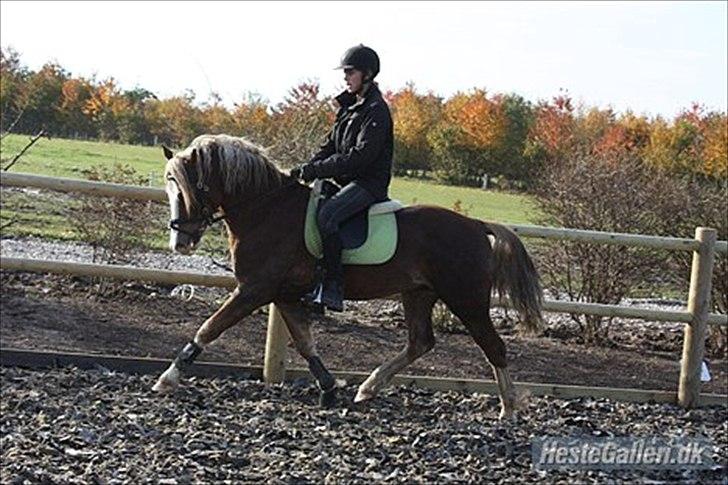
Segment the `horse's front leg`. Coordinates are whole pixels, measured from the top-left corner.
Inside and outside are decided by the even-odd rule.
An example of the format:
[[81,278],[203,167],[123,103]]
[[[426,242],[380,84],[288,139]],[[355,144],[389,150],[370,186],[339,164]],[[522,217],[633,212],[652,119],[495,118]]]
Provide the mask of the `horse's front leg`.
[[170,393],[179,385],[180,374],[188,368],[202,351],[204,347],[219,337],[224,331],[237,323],[257,308],[266,304],[272,299],[271,293],[257,287],[239,286],[218,310],[201,325],[192,341],[188,342],[180,352],[170,366],[158,379],[152,389],[161,393]]

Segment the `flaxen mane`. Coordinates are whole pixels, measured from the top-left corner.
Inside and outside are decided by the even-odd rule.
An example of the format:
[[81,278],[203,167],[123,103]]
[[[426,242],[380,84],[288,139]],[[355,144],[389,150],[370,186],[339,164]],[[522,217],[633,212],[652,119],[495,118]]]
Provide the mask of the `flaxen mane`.
[[[194,139],[189,146],[169,160],[166,167],[166,175],[174,178],[177,182],[188,207],[198,207],[200,203],[196,196],[197,192],[192,186],[188,178],[188,170],[197,170],[197,185],[202,188],[207,182],[213,169],[213,161],[217,162],[225,193],[229,195],[253,196],[281,186],[284,175],[268,157],[264,149],[242,138],[221,134],[219,135],[202,135]],[[189,163],[194,157],[195,163]]]

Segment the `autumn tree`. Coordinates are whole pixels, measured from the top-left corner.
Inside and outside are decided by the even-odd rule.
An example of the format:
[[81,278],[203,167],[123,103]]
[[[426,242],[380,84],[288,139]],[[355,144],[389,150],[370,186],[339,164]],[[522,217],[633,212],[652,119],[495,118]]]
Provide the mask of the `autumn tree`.
[[704,136],[703,147],[703,162],[701,171],[704,175],[717,180],[721,180],[725,181],[728,177],[728,119],[725,113],[712,113],[708,118],[705,123],[703,131]]
[[68,136],[76,137],[80,134],[96,137],[98,134],[98,128],[92,117],[88,116],[85,111],[86,106],[89,104],[94,94],[95,89],[91,81],[83,78],[69,78],[62,84],[59,114],[59,120],[65,131]]
[[318,83],[304,82],[292,88],[282,102],[277,105],[272,111],[271,118],[272,131],[270,151],[271,155],[285,166],[290,166],[305,162],[314,154],[318,147],[324,140],[333,123],[335,114],[331,103],[332,99],[321,95]]
[[416,92],[414,84],[410,83],[403,89],[387,96],[392,111],[394,138],[394,172],[402,175],[410,171],[424,171],[430,168],[432,160],[432,152],[427,139],[428,134],[437,124],[441,117],[442,105],[442,100],[433,94],[421,95]]
[[19,118],[25,107],[21,102],[21,98],[25,98],[23,93],[25,89],[25,85],[29,74],[27,69],[21,65],[19,53],[11,48],[0,50],[0,132],[5,132],[9,130],[14,122],[20,122]]
[[29,73],[22,88],[18,92],[19,98],[16,105],[23,107],[24,113],[18,124],[18,131],[29,133],[44,128],[49,132],[62,133],[59,121],[59,112],[62,89],[65,82],[71,75],[55,62],[45,64],[39,71]]
[[529,134],[526,151],[527,155],[534,164],[553,163],[571,154],[577,145],[576,127],[573,102],[568,94],[560,94],[548,102],[539,102],[535,110],[535,118]]
[[201,122],[200,109],[194,105],[194,93],[188,90],[185,94],[161,100],[150,100],[146,115],[149,125],[150,133],[154,136],[157,143],[165,143],[171,146],[184,147],[197,136],[205,131]]
[[235,127],[235,120],[232,113],[224,106],[221,96],[218,93],[212,92],[207,102],[202,105],[200,112],[201,117],[200,122],[205,128],[206,133],[215,134],[234,134]]
[[428,141],[433,151],[433,167],[436,178],[446,183],[465,184],[475,184],[483,173],[498,173],[499,165],[498,154],[504,145],[507,129],[507,119],[503,105],[496,99],[489,99],[485,90],[477,89],[470,93],[458,93],[444,103],[442,120],[428,135]]

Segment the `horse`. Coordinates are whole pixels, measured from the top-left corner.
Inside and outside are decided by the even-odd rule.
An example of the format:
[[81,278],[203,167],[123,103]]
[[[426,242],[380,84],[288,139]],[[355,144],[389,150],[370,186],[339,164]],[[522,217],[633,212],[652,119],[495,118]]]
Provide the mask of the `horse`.
[[[319,357],[310,329],[311,310],[300,301],[317,284],[316,259],[306,249],[303,236],[307,203],[312,189],[278,168],[264,149],[240,137],[207,134],[196,137],[187,148],[177,152],[162,146],[166,160],[165,177],[170,209],[170,249],[182,254],[192,254],[209,225],[222,219],[227,229],[232,266],[238,285],[221,307],[200,326],[194,337],[180,352],[152,388],[166,394],[177,388],[181,376],[205,347],[256,309],[273,302],[281,313],[296,349],[306,361],[319,389],[322,407],[335,404],[336,382]],[[402,208],[395,213],[399,235],[393,257],[385,263],[373,265],[344,265],[344,295],[346,300],[367,300],[400,295],[409,336],[403,351],[378,367],[359,387],[353,402],[369,401],[390,382],[393,376],[433,348],[435,341],[431,318],[434,305],[440,300],[457,316],[491,364],[497,383],[501,407],[500,418],[511,418],[520,402],[508,370],[505,344],[496,331],[489,316],[492,290],[508,298],[526,329],[537,330],[542,322],[542,290],[534,264],[519,238],[505,226],[473,219],[448,209],[431,205],[415,205]]]

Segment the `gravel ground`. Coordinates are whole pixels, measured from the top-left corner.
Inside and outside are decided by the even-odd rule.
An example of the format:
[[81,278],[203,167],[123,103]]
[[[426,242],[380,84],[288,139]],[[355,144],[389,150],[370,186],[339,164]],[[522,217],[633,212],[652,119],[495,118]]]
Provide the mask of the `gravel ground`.
[[[0,251],[4,257],[17,257],[88,263],[93,263],[93,252],[91,247],[82,243],[51,241],[33,238],[12,239],[8,238],[0,240]],[[139,267],[183,271],[192,271],[216,274],[227,274],[226,270],[214,264],[210,257],[198,255],[185,256],[170,252],[148,252],[138,253],[129,265]]]
[[[155,377],[68,368],[41,372],[4,367],[0,372],[2,387],[0,437],[3,483],[205,483],[228,481],[237,483],[368,482],[405,482],[436,483],[460,481],[595,483],[725,483],[728,464],[728,412],[724,406],[686,412],[671,405],[633,404],[591,399],[564,400],[532,397],[528,406],[515,422],[502,423],[497,420],[497,398],[477,394],[445,393],[402,387],[388,389],[367,405],[353,405],[346,396],[354,396],[353,387],[341,392],[337,408],[325,411],[316,406],[317,392],[306,379],[284,385],[266,386],[258,382],[227,379],[191,379],[174,396],[158,397],[149,390]],[[531,439],[546,436],[606,437],[610,436],[661,437],[705,437],[712,441],[711,452],[715,465],[707,470],[623,470],[606,472],[578,470],[538,471],[531,466]]]

